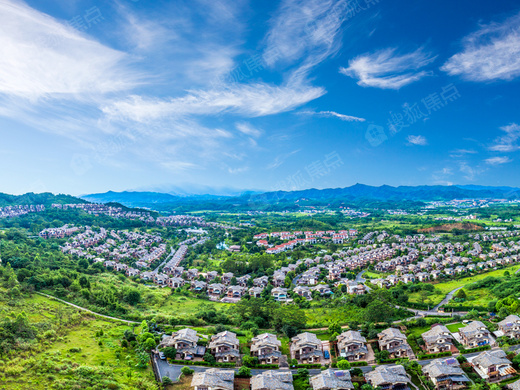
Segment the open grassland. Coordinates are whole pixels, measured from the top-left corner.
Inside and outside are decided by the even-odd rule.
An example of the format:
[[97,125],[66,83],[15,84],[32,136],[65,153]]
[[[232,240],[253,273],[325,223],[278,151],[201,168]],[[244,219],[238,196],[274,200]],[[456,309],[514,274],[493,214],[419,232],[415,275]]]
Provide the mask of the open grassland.
[[[512,274],[520,268],[520,265],[515,265],[509,267],[459,279],[446,282],[434,283],[435,290],[426,298],[425,303],[433,305],[440,303],[446,296],[450,292],[459,287],[463,287],[488,277],[504,277],[504,272],[508,271]],[[477,291],[466,291],[470,299],[465,303],[469,305],[480,306],[485,306],[490,301],[496,299],[487,289],[481,289]],[[423,302],[420,293],[410,293],[409,298],[410,302]]]
[[144,389],[155,389],[153,373],[150,368],[138,368],[137,356],[131,347],[125,348],[121,347],[121,341],[125,330],[133,328],[128,326],[93,318],[68,306],[41,296],[34,296],[12,301],[2,300],[0,308],[5,309],[6,301],[10,313],[16,316],[21,313],[28,313],[29,325],[36,330],[36,337],[31,341],[18,344],[16,348],[0,358],[0,381],[2,389],[24,390],[29,389]]

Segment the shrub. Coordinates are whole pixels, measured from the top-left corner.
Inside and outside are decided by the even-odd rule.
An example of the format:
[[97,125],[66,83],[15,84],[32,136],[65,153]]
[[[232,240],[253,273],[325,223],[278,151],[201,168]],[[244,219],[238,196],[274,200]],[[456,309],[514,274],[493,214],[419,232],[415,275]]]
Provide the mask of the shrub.
[[241,366],[239,370],[238,371],[238,376],[241,377],[251,377],[251,368],[245,366]]
[[194,370],[186,366],[185,366],[181,368],[181,373],[184,375],[188,376],[193,374],[194,372]]

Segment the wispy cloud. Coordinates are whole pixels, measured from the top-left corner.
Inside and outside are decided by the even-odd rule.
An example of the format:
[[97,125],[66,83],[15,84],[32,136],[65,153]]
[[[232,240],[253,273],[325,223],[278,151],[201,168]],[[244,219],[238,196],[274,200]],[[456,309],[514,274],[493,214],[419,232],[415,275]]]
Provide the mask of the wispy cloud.
[[427,145],[427,140],[424,136],[418,135],[417,136],[413,135],[409,135],[407,138],[408,143],[411,145],[418,145],[422,146]]
[[514,123],[509,124],[509,125],[499,128],[507,134],[502,136],[495,139],[493,144],[488,148],[493,151],[504,152],[512,152],[520,149],[520,145],[516,142],[520,139],[520,125]]
[[384,89],[397,89],[419,80],[432,73],[428,71],[420,70],[434,61],[436,57],[422,48],[409,53],[399,54],[396,48],[389,48],[361,55],[349,61],[349,66],[340,68],[340,73],[358,80],[358,85],[365,87],[374,87]]
[[250,123],[246,122],[239,122],[235,124],[236,128],[242,133],[256,138],[260,137],[262,133],[262,131],[252,126]]
[[297,114],[304,115],[323,117],[328,117],[337,118],[343,121],[352,122],[362,122],[366,121],[366,119],[358,117],[342,114],[338,113],[334,111],[318,111],[318,112],[310,110],[304,110],[306,111],[301,111]]
[[455,158],[463,157],[469,154],[477,154],[478,152],[474,150],[464,149],[457,149],[450,152],[450,157]]
[[0,2],[0,77],[0,94],[35,100],[46,97],[61,98],[65,97],[82,99],[91,98],[93,94],[102,94],[125,90],[136,86],[140,77],[130,69],[128,56],[124,53],[107,47],[93,40],[47,15],[33,9],[21,2],[9,0]]
[[345,17],[345,12],[334,12],[335,7],[340,7],[347,1],[323,0],[283,0],[277,14],[271,20],[271,26],[266,37],[266,48],[264,52],[264,57],[270,66],[278,62],[291,62],[306,57],[313,53],[320,51],[328,55],[339,47],[336,38]]
[[478,30],[463,39],[463,50],[450,58],[440,69],[451,75],[459,75],[468,80],[480,82],[484,81],[505,80],[510,80],[520,75],[520,13],[500,23],[493,23],[483,26]]
[[493,157],[485,160],[485,161],[487,164],[497,166],[495,165],[500,165],[511,162],[512,160],[508,157]]
[[268,163],[267,169],[273,169],[277,168],[283,164],[287,159],[293,155],[294,155],[301,151],[302,150],[298,149],[287,153],[285,153],[275,157],[275,158],[269,165]]
[[226,112],[237,113],[252,117],[271,115],[291,110],[309,101],[316,99],[324,94],[324,89],[317,87],[289,86],[280,87],[261,83],[255,84],[241,84],[231,85],[224,89],[203,90],[191,91],[183,97],[167,99],[144,98],[140,96],[132,96],[127,99],[112,103],[103,107],[103,112],[113,118],[129,119],[140,122],[173,116],[216,114]]

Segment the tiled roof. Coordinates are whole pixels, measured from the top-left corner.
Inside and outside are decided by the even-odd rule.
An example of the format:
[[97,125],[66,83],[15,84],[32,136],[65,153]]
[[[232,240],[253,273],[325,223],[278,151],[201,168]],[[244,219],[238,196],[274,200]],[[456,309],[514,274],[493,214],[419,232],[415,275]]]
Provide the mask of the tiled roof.
[[289,371],[266,371],[261,374],[253,376],[251,380],[251,390],[294,390],[292,382],[292,373]]
[[194,374],[191,384],[192,387],[203,387],[215,389],[233,390],[234,386],[234,378],[235,372],[231,370],[223,370],[214,368],[202,372],[198,372]]
[[354,389],[349,371],[334,371],[330,369],[322,371],[319,375],[314,376],[310,378],[310,383],[314,390],[339,390]]

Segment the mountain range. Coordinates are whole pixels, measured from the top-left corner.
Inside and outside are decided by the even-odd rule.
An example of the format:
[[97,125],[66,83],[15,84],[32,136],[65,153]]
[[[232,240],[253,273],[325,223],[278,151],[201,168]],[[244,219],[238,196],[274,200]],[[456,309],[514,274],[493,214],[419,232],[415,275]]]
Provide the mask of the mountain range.
[[393,202],[414,201],[412,202],[445,201],[457,199],[518,199],[520,195],[520,188],[508,187],[495,187],[470,185],[434,186],[402,186],[394,187],[386,185],[377,187],[360,184],[356,184],[350,187],[329,189],[308,189],[295,191],[253,192],[244,192],[239,195],[233,196],[213,195],[209,194],[201,195],[183,195],[155,192],[138,191],[110,192],[84,195],[79,197],[87,201],[101,203],[116,202],[129,207],[142,207],[163,210],[178,207],[184,208],[215,209],[227,209],[231,207],[246,207],[255,208],[261,205],[277,205],[344,203],[360,204],[368,201]]

